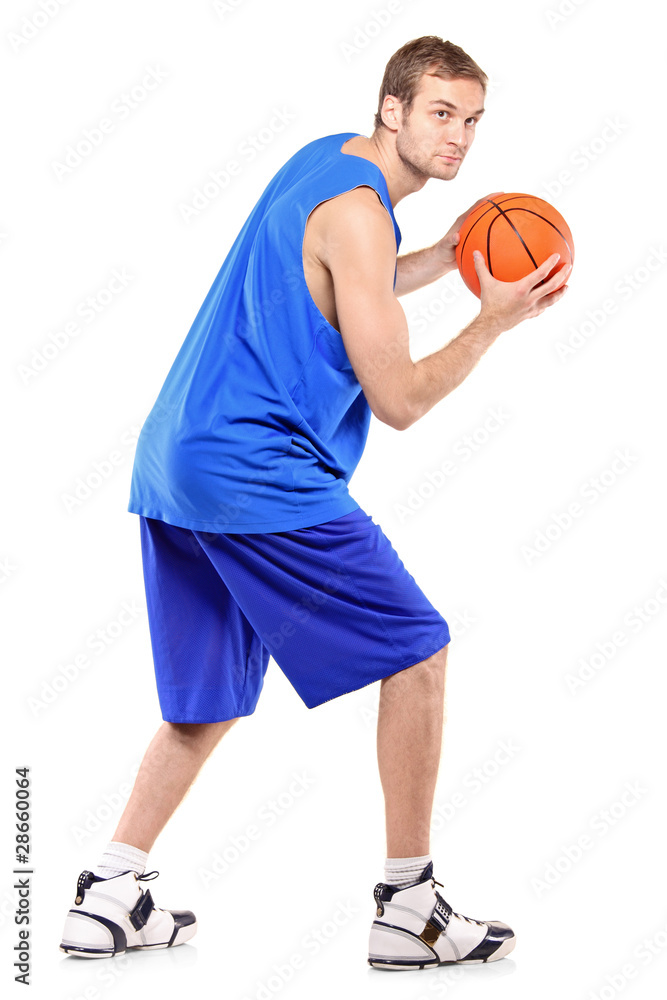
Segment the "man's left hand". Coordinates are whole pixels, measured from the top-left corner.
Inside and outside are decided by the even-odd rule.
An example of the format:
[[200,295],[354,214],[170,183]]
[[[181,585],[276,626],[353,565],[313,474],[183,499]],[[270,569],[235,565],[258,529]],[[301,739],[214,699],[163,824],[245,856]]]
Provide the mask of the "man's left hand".
[[505,192],[499,191],[479,199],[467,210],[459,216],[450,229],[442,239],[436,243],[434,248],[445,269],[445,273],[455,269],[457,267],[456,258],[456,247],[459,241],[459,232],[466,218],[472,212],[487,199],[497,197]]

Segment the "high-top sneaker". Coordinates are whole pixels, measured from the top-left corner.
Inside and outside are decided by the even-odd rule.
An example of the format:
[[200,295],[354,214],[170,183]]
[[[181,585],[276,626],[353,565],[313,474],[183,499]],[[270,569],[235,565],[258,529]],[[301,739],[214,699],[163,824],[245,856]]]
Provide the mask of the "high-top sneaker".
[[60,950],[69,955],[90,958],[104,958],[123,953],[127,949],[158,949],[176,946],[192,938],[196,931],[196,918],[192,912],[163,910],[155,907],[150,890],[143,887],[142,882],[157,877],[157,872],[139,875],[131,871],[106,879],[84,870],[79,877],[74,904],[66,918]]
[[455,913],[435,888],[435,884],[442,885],[433,878],[433,865],[430,861],[417,881],[404,888],[378,883],[375,888],[376,914],[370,933],[368,962],[372,967],[395,970],[422,969],[450,963],[470,964],[494,961],[507,955],[514,949],[515,939],[513,931],[507,924],[496,921],[478,921]]

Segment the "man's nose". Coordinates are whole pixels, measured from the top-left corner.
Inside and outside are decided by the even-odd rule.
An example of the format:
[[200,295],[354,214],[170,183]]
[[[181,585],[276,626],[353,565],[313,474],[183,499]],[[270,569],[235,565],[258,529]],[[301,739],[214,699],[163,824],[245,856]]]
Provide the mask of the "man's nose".
[[454,121],[450,123],[447,137],[449,142],[454,144],[461,149],[465,149],[466,145],[466,136],[465,125],[463,121]]

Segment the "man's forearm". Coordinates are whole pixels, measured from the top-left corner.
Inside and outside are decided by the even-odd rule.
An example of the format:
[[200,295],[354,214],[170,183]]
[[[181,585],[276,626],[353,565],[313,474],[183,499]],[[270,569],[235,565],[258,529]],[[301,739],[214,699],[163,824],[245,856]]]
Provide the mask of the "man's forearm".
[[455,338],[442,349],[414,363],[406,400],[409,417],[408,427],[420,418],[461,383],[470,373],[491,344],[497,339],[503,328],[496,319],[480,314]]
[[430,247],[401,256],[397,258],[397,270],[394,294],[398,297],[428,285],[457,267],[453,261],[447,262],[444,258],[442,247],[437,243]]

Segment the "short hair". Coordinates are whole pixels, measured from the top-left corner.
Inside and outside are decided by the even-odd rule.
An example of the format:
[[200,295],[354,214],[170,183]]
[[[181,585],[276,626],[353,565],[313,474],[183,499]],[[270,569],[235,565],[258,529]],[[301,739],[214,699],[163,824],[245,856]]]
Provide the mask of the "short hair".
[[445,79],[466,78],[478,80],[485,94],[488,81],[487,75],[462,48],[437,36],[430,35],[413,39],[405,44],[392,55],[386,66],[380,90],[378,109],[374,118],[374,128],[383,126],[381,111],[385,96],[391,95],[400,100],[406,112],[410,112],[422,76],[427,72]]

